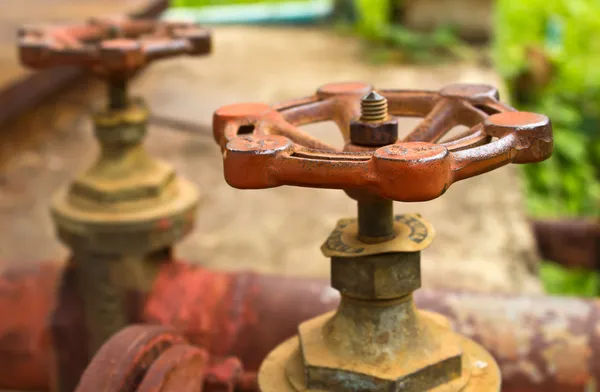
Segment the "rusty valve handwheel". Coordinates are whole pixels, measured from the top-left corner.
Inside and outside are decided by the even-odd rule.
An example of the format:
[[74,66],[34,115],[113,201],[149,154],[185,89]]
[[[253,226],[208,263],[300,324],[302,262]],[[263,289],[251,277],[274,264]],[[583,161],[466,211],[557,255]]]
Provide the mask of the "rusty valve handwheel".
[[[379,90],[377,95],[370,85],[361,83],[338,83],[322,86],[314,96],[273,106],[257,103],[238,104],[223,107],[215,112],[213,120],[214,137],[223,149],[225,178],[231,186],[244,189],[257,189],[288,185],[351,190],[360,189],[384,198],[406,202],[431,200],[443,194],[452,183],[489,171],[509,163],[528,163],[541,161],[549,157],[552,151],[552,135],[550,119],[543,115],[518,111],[500,102],[496,88],[484,85],[450,85],[439,91]],[[297,126],[329,120],[335,121],[347,141],[344,149],[337,149],[319,141],[300,130]],[[421,123],[403,139],[397,141],[397,125],[393,117],[423,117]],[[467,132],[451,140],[437,144],[447,132],[457,125],[470,127]]]
[[129,326],[116,333],[102,346],[84,372],[75,392],[230,392],[257,391],[256,374],[251,372],[245,373],[241,361],[235,357],[223,357],[211,358],[205,349],[191,345],[178,333],[171,328],[163,326],[138,324]]
[[191,23],[173,23],[148,20],[125,19],[95,19],[81,25],[47,26],[35,26],[22,28],[19,33],[19,45],[21,61],[24,65],[37,69],[59,66],[74,66],[86,68],[100,75],[120,75],[127,78],[155,59],[184,54],[199,55],[211,52],[211,37],[209,31]]

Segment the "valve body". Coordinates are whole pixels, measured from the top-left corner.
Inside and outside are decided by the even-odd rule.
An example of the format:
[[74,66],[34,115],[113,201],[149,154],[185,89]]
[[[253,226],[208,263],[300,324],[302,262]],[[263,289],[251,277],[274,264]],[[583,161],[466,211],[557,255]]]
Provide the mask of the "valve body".
[[[499,102],[497,90],[490,86],[472,85],[451,85],[437,92],[424,91],[384,90],[379,94],[365,83],[339,83],[323,86],[311,97],[272,106],[253,103],[226,106],[216,111],[213,120],[214,136],[223,149],[225,177],[229,184],[239,189],[262,189],[285,185],[339,189],[358,202],[358,218],[341,220],[321,249],[331,260],[331,284],[342,296],[337,311],[300,323],[297,337],[291,338],[273,350],[264,361],[259,372],[259,384],[262,392],[322,391],[341,392],[434,391],[496,392],[500,391],[500,372],[497,364],[487,351],[474,342],[453,332],[448,321],[440,315],[416,310],[412,293],[421,286],[420,254],[433,240],[432,227],[418,214],[393,216],[393,200],[410,202],[431,200],[444,194],[452,183],[489,171],[506,164],[536,162],[548,158],[552,149],[551,125],[547,117],[532,113],[519,112]],[[343,151],[322,143],[303,132],[298,126],[328,120],[336,122],[346,141]],[[397,120],[393,116],[423,117],[421,123],[402,140],[398,140]],[[439,142],[455,125],[466,125],[470,130],[448,141]]]
[[[101,152],[95,163],[72,183],[59,191],[53,199],[51,211],[58,237],[71,251],[70,263],[75,266],[80,296],[83,302],[87,332],[86,347],[91,357],[108,338],[133,321],[127,311],[123,298],[125,292],[134,291],[144,294],[149,291],[160,262],[171,247],[192,229],[200,194],[191,183],[177,176],[170,166],[149,156],[143,146],[149,115],[148,109],[142,100],[128,95],[128,81],[152,61],[179,55],[205,55],[211,50],[210,32],[190,23],[174,23],[145,20],[103,18],[91,20],[79,25],[26,27],[19,32],[19,50],[21,62],[30,68],[39,69],[61,66],[79,67],[105,80],[107,87],[107,104],[93,115],[94,131]],[[69,346],[70,336],[61,333],[68,310],[69,304],[61,300],[52,317],[53,343],[58,346]],[[70,359],[57,358],[58,391],[72,392],[72,386],[61,376],[69,372],[61,367]]]

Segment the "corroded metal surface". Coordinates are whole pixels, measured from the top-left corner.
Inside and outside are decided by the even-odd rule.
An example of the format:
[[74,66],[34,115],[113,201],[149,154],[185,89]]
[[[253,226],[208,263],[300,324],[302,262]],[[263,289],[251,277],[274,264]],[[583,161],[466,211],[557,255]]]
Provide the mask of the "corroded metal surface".
[[[173,245],[191,230],[199,195],[190,183],[177,177],[170,166],[152,159],[142,147],[149,115],[143,100],[128,97],[127,83],[135,73],[155,60],[181,55],[203,56],[211,51],[211,33],[193,23],[175,23],[125,18],[97,18],[80,24],[23,27],[19,33],[19,53],[22,64],[34,69],[41,69],[68,66],[81,68],[105,79],[108,86],[108,105],[94,114],[95,135],[101,146],[99,160],[70,185],[57,193],[52,204],[52,215],[59,237],[73,251],[72,261],[78,269],[79,292],[84,301],[87,335],[86,349],[92,354],[108,338],[130,322],[122,294],[130,289],[147,294],[156,270],[149,256]],[[69,372],[59,368],[59,373]]]
[[[552,126],[547,116],[517,111],[499,102],[497,90],[486,85],[451,85],[435,93],[420,91],[409,92],[395,91],[363,93],[368,84],[340,83],[322,87],[314,96],[271,107],[254,103],[227,106],[216,111],[213,118],[214,137],[222,148],[225,178],[231,186],[243,189],[262,189],[285,185],[341,189],[358,202],[358,218],[347,234],[346,242],[355,242],[354,249],[372,249],[363,255],[354,254],[336,229],[325,244],[325,256],[331,256],[332,285],[340,291],[342,299],[337,311],[305,321],[298,328],[298,340],[275,349],[258,373],[262,392],[300,391],[311,390],[378,392],[397,390],[412,392],[431,390],[452,392],[463,391],[499,392],[500,376],[497,365],[487,353],[473,355],[473,343],[455,333],[440,316],[417,311],[413,302],[413,292],[421,286],[419,251],[423,248],[418,241],[396,241],[396,237],[404,238],[407,234],[396,229],[392,201],[427,201],[441,196],[453,182],[481,174],[510,163],[538,162],[549,157],[552,151]],[[327,120],[336,122],[346,142],[341,151],[311,139],[297,126]],[[416,116],[424,118],[407,137],[399,142],[396,116]],[[471,130],[446,144],[436,144],[456,125],[467,125]],[[336,237],[340,248],[335,256],[326,246]],[[397,245],[392,251],[381,249],[382,243]],[[470,360],[487,364],[476,371]],[[319,91],[331,91],[325,98]],[[424,237],[433,237],[430,230]]]
[[[257,370],[262,360],[269,350],[295,333],[300,322],[332,309],[338,304],[337,292],[328,287],[328,281],[291,278],[250,273],[229,273],[209,270],[182,263],[175,263],[162,266],[144,310],[143,321],[155,324],[172,325],[179,329],[192,343],[205,348],[213,355],[219,357],[234,355],[241,359],[246,370]],[[171,305],[178,302],[178,306]]]
[[[11,121],[27,113],[72,84],[81,81],[83,74],[80,69],[75,69],[67,67],[33,73],[27,72],[19,65],[17,56],[12,47],[14,43],[13,32],[22,21],[31,20],[47,17],[47,11],[45,7],[38,7],[44,1],[29,0],[24,2],[14,3],[19,10],[5,15],[2,21],[7,33],[2,36],[3,49],[0,53],[3,73],[0,82],[0,132],[7,132]],[[154,19],[167,8],[169,3],[165,0],[135,1],[92,1],[79,2],[77,7],[70,7],[68,1],[61,1],[52,4],[55,11],[60,8],[61,19],[79,18],[82,13],[96,14],[100,12],[115,13],[127,13],[133,19]]]
[[[260,379],[260,386],[264,385],[265,389],[270,390],[274,390],[279,387],[281,392],[293,392],[299,389],[307,392],[322,392],[311,389],[300,389],[304,386],[302,359],[298,349],[298,338],[295,337],[288,340],[279,346],[268,355],[264,362],[262,373],[272,375],[271,377],[264,377]],[[472,389],[463,389],[463,391],[487,391],[496,384],[499,373],[494,363],[494,359],[480,346],[472,341],[462,338],[464,346],[469,356],[469,360],[464,368],[466,372],[470,372]],[[431,392],[447,392],[457,385],[445,385],[436,388],[430,389]],[[494,366],[493,371],[484,371],[490,366]],[[290,387],[289,380],[297,386],[296,388]],[[286,368],[286,360],[289,358],[293,359],[288,362]],[[504,392],[508,392],[508,390],[503,389]],[[525,392],[525,389],[518,392]]]
[[212,363],[205,377],[205,387],[207,391],[220,392],[234,392],[238,383],[242,379],[243,371],[243,366],[240,360],[234,357],[227,357],[225,358],[218,358],[212,361]]
[[[549,118],[538,114],[518,112],[498,101],[496,90],[492,87],[476,85],[451,85],[438,92],[420,91],[379,90],[388,102],[390,115],[423,117],[423,121],[403,141],[371,151],[355,152],[341,151],[318,141],[299,129],[300,125],[329,120],[335,121],[348,141],[350,122],[360,116],[360,97],[368,84],[330,84],[321,89],[334,91],[325,98],[318,93],[309,99],[273,107],[257,103],[225,106],[216,111],[213,118],[214,137],[223,149],[225,177],[229,184],[237,188],[254,189],[288,185],[341,189],[362,188],[382,197],[400,201],[426,201],[440,196],[453,182],[486,172],[511,162],[520,163],[537,162],[548,158],[552,150],[551,124]],[[470,126],[470,132],[457,139],[435,145],[455,125]]]
[[208,354],[204,350],[185,344],[179,344],[171,347],[161,354],[155,362],[149,368],[136,390],[138,392],[197,392],[202,391],[203,383],[204,370],[208,361]]
[[[451,85],[437,93],[419,92],[380,94],[372,91],[364,95],[367,84],[346,83],[322,87],[311,99],[302,99],[273,108],[263,104],[243,104],[227,106],[216,111],[213,118],[214,137],[222,147],[225,178],[234,188],[261,189],[284,185],[342,189],[358,202],[358,220],[346,237],[359,244],[353,248],[372,249],[364,255],[353,254],[347,245],[334,257],[327,248],[325,255],[331,255],[332,284],[341,291],[342,299],[337,312],[308,320],[299,326],[297,347],[275,359],[286,365],[262,366],[259,376],[261,391],[268,392],[288,390],[371,391],[405,390],[409,392],[436,389],[447,391],[500,391],[500,379],[497,366],[493,361],[481,370],[485,383],[479,384],[469,365],[469,345],[436,316],[431,318],[415,309],[412,293],[421,286],[420,258],[413,255],[423,248],[394,238],[407,236],[395,228],[392,201],[426,201],[442,195],[453,182],[487,172],[505,164],[535,162],[546,159],[552,152],[552,129],[548,117],[532,113],[518,112],[499,103],[497,91],[492,87],[476,85]],[[297,126],[332,119],[341,130],[346,142],[343,150],[334,149],[310,138]],[[411,116],[416,114],[424,119],[404,140],[397,142],[398,126],[393,116]],[[468,125],[472,131],[449,145],[434,144],[456,125]],[[298,351],[301,358],[301,377],[295,379]],[[381,249],[382,243],[400,246],[392,251]],[[333,92],[324,99],[319,92],[324,90]],[[338,228],[329,239],[340,237]],[[430,230],[424,237],[433,237]]]
[[[215,356],[234,355],[242,360],[250,384],[254,381],[249,371],[256,370],[264,357],[278,344],[294,335],[298,324],[312,317],[335,309],[339,302],[339,293],[331,288],[328,281],[302,278],[211,271],[195,266],[177,262],[162,266],[145,310],[147,322],[174,326],[191,342],[200,346],[208,342],[207,349]],[[472,338],[491,352],[502,368],[503,392],[585,392],[584,388],[600,378],[600,336],[597,329],[600,324],[600,305],[598,301],[573,298],[540,297],[445,292],[422,289],[414,293],[415,302],[420,308],[435,311],[448,317],[455,329]],[[4,318],[2,323],[0,388],[14,390],[49,390],[51,368],[47,365],[53,355],[47,328],[43,323],[53,307],[53,293],[61,272],[58,265],[50,264],[26,273],[5,273],[2,286],[3,314],[17,314],[17,310],[28,309],[25,315],[33,320]],[[61,329],[63,335],[61,355],[72,360],[67,370],[74,372],[78,362],[85,368],[88,354],[76,355],[81,344],[77,334],[84,326],[73,319],[78,305],[71,304],[70,318],[63,316],[61,325],[75,325],[74,329]],[[76,292],[76,279],[62,283]],[[21,333],[24,339],[13,339]],[[71,347],[63,346],[69,342],[73,343]]]
[[449,316],[457,330],[479,342],[490,351],[499,363],[503,377],[503,391],[530,391],[567,392],[596,390],[600,374],[600,304],[597,300],[587,301],[566,298],[505,296],[488,294],[474,297],[467,293],[451,293],[423,291],[417,301],[423,306]]
[[56,194],[52,207],[53,218],[58,228],[59,237],[73,248],[83,248],[87,250],[115,255],[131,253],[139,255],[169,246],[184,236],[192,229],[198,193],[191,183],[178,177],[169,165],[153,159],[142,147],[149,111],[141,100],[132,100],[127,108],[116,110],[103,110],[94,116],[96,136],[101,145],[101,155],[94,165],[75,179],[72,185]]
[[107,18],[90,19],[86,24],[57,26],[33,26],[23,27],[19,33],[19,45],[21,62],[28,67],[39,69],[61,66],[73,66],[86,68],[97,74],[113,77],[118,76],[129,77],[144,66],[157,59],[183,54],[198,55],[209,53],[211,49],[210,32],[191,23],[174,23],[151,20],[132,20],[128,18],[111,19]]
[[398,120],[388,115],[387,100],[375,92],[371,92],[361,100],[361,117],[350,122],[350,141],[354,144],[360,146],[372,146],[376,147],[396,143],[398,136]]
[[[502,371],[503,392],[583,391],[586,385],[600,378],[600,336],[597,329],[600,324],[600,302],[593,300],[539,296],[525,296],[446,292],[421,289],[414,293],[415,303],[419,308],[433,311],[448,317],[455,329],[485,347],[498,362]],[[146,310],[148,321],[178,326],[189,339],[199,344],[210,339],[213,347],[241,358],[247,370],[256,369],[262,358],[280,342],[294,335],[298,324],[319,314],[335,309],[340,301],[338,292],[330,288],[327,281],[271,276],[249,275],[240,273],[233,279],[192,266],[174,264],[169,266],[160,274]],[[225,304],[222,309],[210,305],[218,303]],[[212,283],[209,274],[215,274],[216,282]],[[230,286],[223,290],[222,285]],[[176,309],[173,303],[180,304]]]
[[68,262],[59,278],[60,285],[57,291],[48,295],[56,297],[56,305],[49,310],[49,328],[52,339],[52,345],[46,348],[53,354],[52,369],[48,372],[52,378],[52,391],[74,391],[89,361],[89,335],[86,327],[85,308],[81,294],[78,275],[80,271],[73,262]]
[[110,339],[100,349],[84,373],[76,391],[81,392],[106,391],[117,392],[133,392],[137,390],[140,382],[156,360],[172,346],[185,343],[184,339],[177,333],[173,329],[161,326],[134,325],[123,329]]
[[[368,244],[371,246],[365,246],[364,242],[356,236],[356,231],[360,232],[361,228],[357,219],[343,219],[338,222],[336,227],[325,241],[321,247],[322,253],[327,257],[341,257],[345,258],[357,256],[363,256],[402,251],[407,252],[417,252],[425,249],[431,244],[434,238],[434,230],[430,223],[425,220],[418,214],[404,214],[393,217],[392,224],[390,229],[393,233],[392,238],[383,242],[375,242]],[[370,229],[374,228],[371,224]]]
[[[304,377],[294,377],[298,372],[294,351],[279,359],[287,363],[286,368],[287,382],[274,384],[272,379],[279,379],[276,365],[262,366],[259,375],[260,385],[263,392],[283,390],[377,391],[402,390],[413,392],[428,390],[451,391],[500,391],[500,377],[495,361],[486,361],[486,368],[479,371],[481,378],[474,376],[470,361],[482,361],[481,353],[470,351],[471,345],[452,331],[443,316],[416,310],[413,300],[413,292],[421,287],[420,254],[409,241],[404,241],[405,247],[392,251],[366,252],[365,257],[346,252],[331,258],[332,286],[340,291],[341,301],[337,311],[303,322],[299,327],[299,350],[301,354]],[[362,243],[363,248],[380,247],[382,243],[392,242],[384,232],[383,242]],[[366,236],[371,239],[376,238],[377,227],[366,226]],[[430,244],[434,231],[426,231],[420,240]],[[358,224],[348,236],[360,242]]]
[[110,336],[130,322],[121,299],[124,291],[133,288],[139,292],[147,292],[150,288],[155,270],[155,263],[148,260],[152,254],[168,248],[188,234],[193,227],[195,212],[199,197],[197,190],[186,180],[176,176],[172,168],[164,163],[153,160],[142,148],[142,140],[146,132],[147,110],[141,101],[131,101],[126,108],[105,110],[95,115],[96,135],[102,147],[100,157],[94,165],[80,176],[69,186],[58,191],[51,206],[52,215],[60,240],[71,248],[74,262],[80,270],[78,274],[86,307],[90,343],[89,347],[92,353]]
[[55,303],[54,293],[58,286],[61,269],[59,264],[47,263],[31,269],[23,270],[5,271],[0,279],[0,314],[4,315],[0,323],[0,387],[4,389],[15,389],[46,390],[50,384],[51,378],[48,368],[52,363],[51,339],[46,322],[49,313]]
[[571,220],[537,220],[532,223],[534,233],[536,237],[538,247],[543,258],[547,260],[550,260],[571,268],[581,268],[589,270],[600,270],[600,220],[576,219]]
[[184,341],[183,337],[170,328],[148,325],[135,325],[127,327],[110,338],[94,357],[82,377],[76,391],[85,392],[125,392],[129,391],[144,392],[258,392],[256,374],[252,372],[245,373],[241,361],[234,357],[211,358],[208,352],[202,348],[191,345]]

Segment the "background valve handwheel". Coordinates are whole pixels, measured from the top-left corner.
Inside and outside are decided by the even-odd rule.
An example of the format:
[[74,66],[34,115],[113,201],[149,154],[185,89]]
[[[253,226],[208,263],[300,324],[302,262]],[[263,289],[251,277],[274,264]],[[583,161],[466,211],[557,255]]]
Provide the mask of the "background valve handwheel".
[[[93,114],[94,134],[100,145],[99,157],[92,166],[56,194],[52,201],[51,212],[58,238],[71,249],[70,264],[74,266],[78,293],[82,299],[87,344],[77,347],[79,357],[70,353],[57,356],[58,388],[61,392],[72,391],[83,364],[77,358],[90,358],[110,336],[137,319],[124,299],[132,291],[139,300],[132,308],[141,309],[143,300],[150,289],[160,261],[169,260],[172,247],[192,230],[200,195],[195,185],[177,175],[170,165],[152,158],[142,147],[151,113],[143,99],[128,95],[128,82],[141,70],[155,60],[182,55],[198,57],[211,52],[211,32],[193,23],[176,23],[125,18],[98,18],[79,24],[23,27],[19,32],[19,51],[21,63],[29,68],[76,67],[103,79],[107,86],[107,103]],[[53,317],[54,344],[57,351],[67,351],[69,334],[61,332],[60,314],[72,314],[67,302],[59,302]],[[77,324],[71,323],[68,328],[79,331]],[[197,357],[193,351],[185,351],[192,359]]]
[[211,358],[205,349],[190,344],[179,334],[169,327],[154,325],[137,324],[126,327],[111,337],[101,348],[94,357],[82,376],[75,392],[234,392],[256,391],[256,373],[244,372],[241,361],[235,357],[221,357]]
[[[438,91],[379,90],[375,93],[370,85],[359,83],[337,83],[323,86],[311,97],[272,106],[258,103],[237,104],[223,107],[215,112],[213,120],[214,137],[224,150],[224,168],[226,181],[234,187],[248,189],[268,188],[283,185],[341,189],[361,189],[384,198],[400,201],[426,201],[440,196],[454,182],[486,172],[510,163],[528,163],[541,161],[549,157],[552,151],[551,123],[548,117],[538,114],[518,111],[498,101],[498,91],[491,86],[462,84],[450,85]],[[319,141],[299,129],[301,125],[330,120],[335,121],[344,136],[347,145],[341,150]],[[420,124],[406,136],[397,141],[392,117],[422,117]],[[452,128],[459,125],[468,126],[468,131],[450,140],[437,144]]]
[[37,69],[59,66],[71,66],[84,67],[100,75],[110,75],[119,74],[127,78],[152,61],[161,58],[184,54],[199,55],[208,53],[211,49],[211,38],[208,30],[191,23],[178,23],[149,20],[135,20],[123,18],[113,19],[92,19],[85,24],[77,25],[23,27],[19,33],[19,43],[21,62],[26,66]]

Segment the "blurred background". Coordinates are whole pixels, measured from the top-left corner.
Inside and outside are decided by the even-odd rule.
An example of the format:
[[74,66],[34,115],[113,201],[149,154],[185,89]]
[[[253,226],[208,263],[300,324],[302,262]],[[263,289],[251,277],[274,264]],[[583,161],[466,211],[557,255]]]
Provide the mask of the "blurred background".
[[[2,268],[64,258],[67,250],[57,242],[48,212],[50,195],[93,162],[96,152],[88,111],[102,99],[103,88],[98,82],[69,68],[33,74],[19,66],[16,48],[17,29],[24,24],[79,20],[94,16],[134,13],[149,7],[159,7],[163,19],[197,21],[214,29],[214,54],[202,59],[176,58],[149,67],[133,82],[133,92],[147,100],[154,114],[147,143],[150,153],[173,164],[179,173],[196,183],[203,195],[195,232],[178,247],[178,257],[219,269],[250,269],[267,273],[327,277],[330,266],[318,249],[339,218],[355,215],[355,204],[340,191],[292,188],[244,192],[230,188],[223,180],[220,152],[212,139],[210,124],[213,111],[225,104],[248,101],[274,102],[309,95],[324,83],[354,80],[370,82],[378,88],[437,89],[452,83],[485,83],[500,87],[501,98],[519,109],[543,113],[552,118],[556,151],[551,159],[540,164],[508,167],[454,185],[442,198],[427,203],[395,204],[398,212],[419,212],[434,224],[438,237],[423,258],[424,286],[440,288],[595,296],[600,295],[600,3],[596,0],[219,0],[174,0],[170,3],[145,0],[23,0],[4,5],[0,18],[0,254]],[[333,124],[325,123],[306,127],[313,135],[341,146],[341,136]],[[418,121],[402,119],[400,133],[408,132]]]

